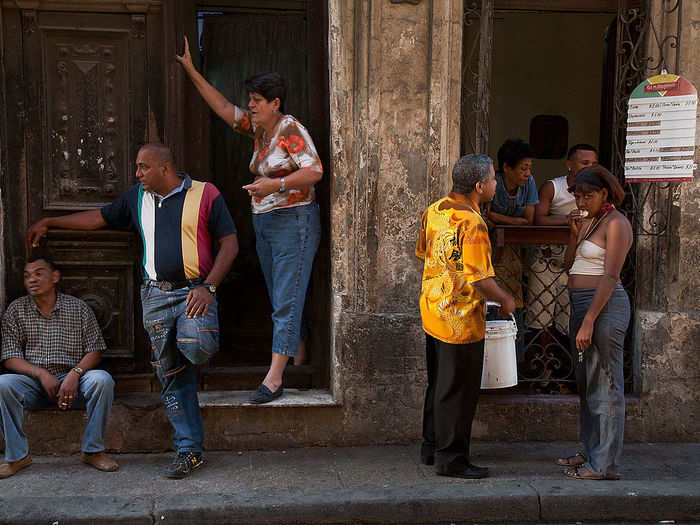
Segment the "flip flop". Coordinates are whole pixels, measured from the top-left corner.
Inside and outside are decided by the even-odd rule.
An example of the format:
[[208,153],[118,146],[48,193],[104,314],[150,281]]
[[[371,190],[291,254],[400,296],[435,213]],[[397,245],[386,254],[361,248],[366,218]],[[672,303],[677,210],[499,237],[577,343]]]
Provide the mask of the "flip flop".
[[577,453],[573,456],[571,456],[564,458],[560,458],[556,459],[555,463],[560,466],[571,467],[577,467],[585,463],[585,458],[582,453]]

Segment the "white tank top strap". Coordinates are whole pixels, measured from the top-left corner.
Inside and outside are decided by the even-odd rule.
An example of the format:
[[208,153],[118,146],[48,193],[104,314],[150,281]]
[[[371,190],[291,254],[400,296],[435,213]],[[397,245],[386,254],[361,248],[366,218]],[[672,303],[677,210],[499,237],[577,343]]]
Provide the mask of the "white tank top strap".
[[550,215],[568,215],[572,210],[576,208],[575,198],[568,190],[568,184],[566,175],[550,180],[554,188],[554,195],[550,205]]

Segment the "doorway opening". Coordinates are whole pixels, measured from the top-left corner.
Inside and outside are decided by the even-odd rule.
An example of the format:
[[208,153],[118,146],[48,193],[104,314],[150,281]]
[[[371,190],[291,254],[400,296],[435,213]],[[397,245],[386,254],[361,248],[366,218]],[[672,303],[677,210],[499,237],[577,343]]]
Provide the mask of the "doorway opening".
[[[232,103],[247,109],[248,96],[244,86],[245,79],[256,73],[277,71],[285,78],[287,86],[285,112],[294,116],[309,130],[324,167],[329,167],[329,114],[326,3],[318,0],[268,1],[261,8],[259,2],[218,1],[197,3],[197,28],[202,74]],[[215,184],[223,194],[237,226],[240,250],[231,272],[219,288],[221,350],[202,371],[202,389],[207,390],[255,389],[269,367],[272,338],[271,306],[255,249],[255,236],[252,225],[249,196],[241,187],[254,179],[248,168],[254,144],[248,137],[237,134],[223,121],[205,107],[202,116],[201,140],[203,177]],[[331,175],[326,171],[321,182],[316,185],[316,196],[321,208],[322,238],[315,260],[305,308],[309,331],[307,346],[310,359],[307,365],[289,367],[285,373],[285,386],[299,388],[327,388],[329,383],[330,318],[329,192]]]

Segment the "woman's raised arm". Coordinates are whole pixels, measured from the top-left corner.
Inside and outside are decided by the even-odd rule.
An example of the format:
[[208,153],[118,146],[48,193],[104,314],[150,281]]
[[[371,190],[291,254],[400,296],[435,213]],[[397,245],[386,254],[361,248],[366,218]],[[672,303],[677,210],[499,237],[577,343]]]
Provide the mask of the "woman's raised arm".
[[176,55],[175,59],[180,63],[198,91],[211,109],[220,117],[231,126],[234,127],[236,120],[236,109],[235,105],[231,103],[197,71],[192,61],[187,37],[185,35],[184,42],[184,50],[183,55]]

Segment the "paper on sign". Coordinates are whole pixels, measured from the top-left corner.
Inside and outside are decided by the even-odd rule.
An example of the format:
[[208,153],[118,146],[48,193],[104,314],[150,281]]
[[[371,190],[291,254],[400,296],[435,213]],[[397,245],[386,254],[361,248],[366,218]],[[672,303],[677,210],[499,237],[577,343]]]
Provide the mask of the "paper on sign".
[[697,97],[697,91],[691,83],[679,75],[664,74],[651,77],[638,85],[629,98],[625,158],[625,178],[627,182],[666,181],[683,181],[692,180],[694,171],[697,167],[694,161],[695,156]]

